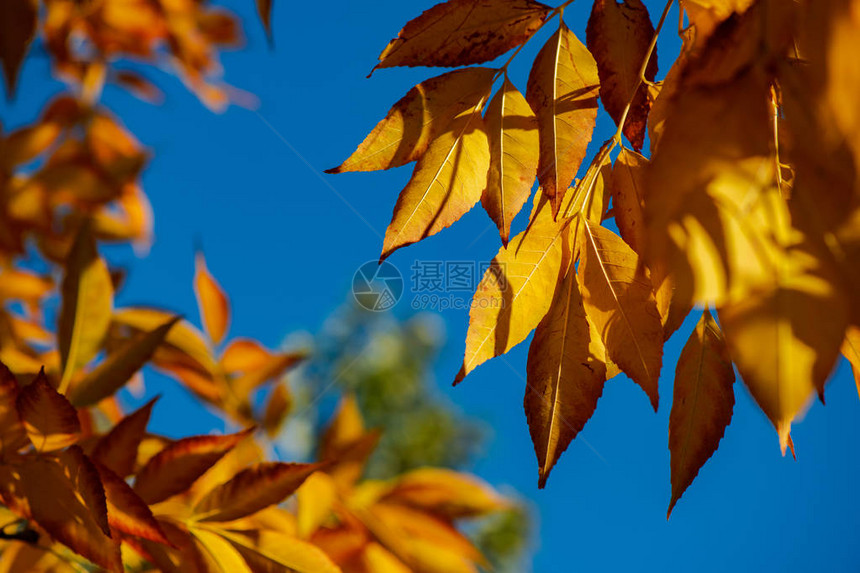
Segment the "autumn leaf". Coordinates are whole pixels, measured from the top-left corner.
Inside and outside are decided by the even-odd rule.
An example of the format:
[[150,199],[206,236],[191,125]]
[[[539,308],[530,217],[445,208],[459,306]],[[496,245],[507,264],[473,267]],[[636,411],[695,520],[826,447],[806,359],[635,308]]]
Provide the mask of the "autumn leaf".
[[112,530],[159,543],[170,544],[158,522],[154,517],[151,510],[122,478],[103,465],[94,463],[105,492],[108,523]]
[[213,573],[252,573],[251,569],[242,556],[224,537],[211,530],[192,526],[189,530],[195,543],[199,548],[199,553],[206,564],[206,569]]
[[133,473],[140,445],[146,433],[146,428],[150,418],[153,406],[158,398],[154,398],[133,413],[125,417],[96,442],[90,457],[96,462],[122,478],[124,478]]
[[458,383],[483,362],[505,353],[526,338],[537,325],[549,309],[562,270],[568,227],[553,221],[549,204],[543,201],[537,209],[529,228],[512,239],[509,244],[498,252],[477,288],[472,303],[463,364],[453,383]]
[[323,472],[313,472],[296,491],[296,510],[297,532],[300,538],[308,539],[320,527],[331,514],[334,504],[337,499],[337,485],[329,475]]
[[574,268],[570,267],[557,291],[548,312],[538,326],[529,349],[524,407],[539,466],[539,488],[544,487],[551,470],[570,443],[583,428],[595,410],[606,380],[605,348],[595,325],[586,315]]
[[292,408],[293,403],[289,388],[286,383],[280,383],[275,386],[270,394],[264,410],[261,425],[268,437],[273,438],[277,436]]
[[431,142],[426,152],[418,161],[411,179],[398,198],[390,225],[386,230],[381,260],[387,257],[398,248],[417,242],[442,230],[455,222],[479,201],[487,181],[490,159],[488,142],[479,105],[455,118],[449,129]]
[[431,142],[450,129],[451,123],[465,112],[473,110],[489,93],[496,70],[482,67],[476,67],[452,71],[424,81],[413,88],[398,101],[345,162],[338,167],[325,171],[329,173],[338,173],[387,169],[404,165],[417,160],[425,154]]
[[707,308],[683,349],[676,367],[673,402],[669,424],[669,440],[672,492],[667,515],[667,519],[676,503],[696,477],[700,469],[717,449],[727,427],[731,421],[734,402],[733,386],[735,378],[731,360],[722,332]]
[[171,328],[179,321],[181,317],[174,317],[164,324],[149,332],[140,333],[115,351],[110,353],[95,369],[73,384],[69,392],[69,399],[72,404],[79,407],[92,405],[107,397],[112,395],[125,385],[137,371],[141,369],[151,358],[158,347],[164,340]]
[[16,452],[29,443],[27,432],[21,421],[16,404],[20,391],[19,385],[15,377],[5,364],[0,361],[0,456]]
[[31,0],[4,0],[0,5],[0,58],[3,68],[7,96],[11,98],[15,92],[19,70],[37,30],[38,12],[37,4]]
[[22,463],[12,466],[6,465],[0,466],[0,487],[4,503],[20,515],[33,520],[55,539],[96,564],[112,572],[123,572],[118,542],[109,537],[105,495],[96,469],[79,448],[75,446],[65,451],[56,453],[54,457],[28,456],[22,459]]
[[241,554],[254,571],[265,571],[275,573],[340,573],[340,569],[318,548],[312,544],[276,531],[261,530],[238,533],[223,531],[222,534]]
[[537,116],[539,127],[539,150],[538,179],[544,193],[552,202],[553,217],[557,214],[564,195],[584,158],[596,122],[599,81],[597,67],[593,57],[586,48],[561,20],[559,29],[545,44],[536,57],[528,79],[526,99]]
[[816,391],[823,398],[825,384],[838,358],[848,322],[848,306],[833,270],[808,240],[788,250],[785,254],[778,274],[754,296],[720,307],[718,313],[733,361],[755,400],[777,429],[783,454],[788,444],[791,423],[805,408]]
[[233,434],[218,436],[199,436],[181,439],[169,445],[156,455],[137,473],[134,486],[134,490],[149,506],[184,491],[216,462],[238,443],[249,434],[251,429]]
[[88,225],[83,225],[79,231],[66,262],[66,273],[62,283],[62,305],[59,317],[58,332],[58,341],[63,373],[60,388],[61,393],[65,392],[75,371],[89,362],[99,351],[110,324],[113,305],[113,288],[110,275],[105,262],[99,255],[96,244]]
[[232,479],[208,492],[195,506],[194,511],[199,521],[231,521],[254,513],[271,505],[279,503],[294,492],[312,473],[320,468],[320,464],[300,464],[276,462],[260,463],[245,469],[236,474]]
[[267,382],[277,379],[282,376],[285,372],[303,360],[308,356],[303,352],[286,352],[280,353],[272,354],[266,362],[255,369],[246,371],[243,375],[237,377],[232,381],[231,385],[239,396],[246,396]]
[[272,42],[272,25],[271,23],[274,0],[256,0],[256,4],[258,15],[263,25],[270,43]]
[[77,412],[64,396],[56,391],[49,383],[43,368],[37,377],[27,386],[22,389],[17,398],[17,409],[29,437],[37,451],[44,452],[62,449],[78,441],[81,429]]
[[539,142],[536,117],[524,98],[505,75],[504,83],[490,102],[485,117],[485,121],[490,150],[490,164],[487,184],[481,198],[482,205],[499,229],[503,245],[507,245],[512,221],[529,197],[537,171]]
[[[587,25],[586,34],[588,48],[596,60],[600,81],[600,97],[606,110],[618,126],[629,102],[630,108],[622,131],[637,152],[643,148],[648,114],[651,106],[644,84],[640,87],[640,71],[649,52],[649,48],[655,32],[646,6],[639,0],[623,0],[620,4],[614,0],[596,0]],[[655,47],[645,68],[644,79],[650,82],[654,80],[657,70],[657,55]]]
[[395,39],[391,41],[379,57],[379,64],[373,69],[397,66],[438,66],[449,67],[474,64],[488,61],[527,41],[542,25],[551,8],[533,0],[448,0],[437,5],[407,23]]
[[860,328],[850,325],[846,332],[845,339],[842,346],[842,353],[851,365],[858,391],[858,395],[860,395]]
[[604,341],[610,359],[647,393],[656,412],[658,404],[658,382],[662,362],[663,344],[663,329],[650,282],[640,265],[638,256],[621,238],[605,228],[590,222],[582,226],[582,256],[578,276],[586,312]]
[[451,519],[455,519],[481,516],[510,507],[510,503],[488,485],[475,477],[448,469],[427,467],[412,470],[396,478],[391,487],[382,498],[383,501],[395,502],[427,511],[435,515]]
[[265,348],[256,340],[244,338],[238,338],[230,341],[221,356],[220,361],[221,366],[224,371],[229,374],[233,374],[255,370],[262,368],[272,359],[272,353]]
[[194,287],[201,319],[205,330],[214,344],[218,346],[224,337],[230,324],[230,306],[229,301],[223,289],[215,280],[208,270],[202,250],[195,255],[195,268]]

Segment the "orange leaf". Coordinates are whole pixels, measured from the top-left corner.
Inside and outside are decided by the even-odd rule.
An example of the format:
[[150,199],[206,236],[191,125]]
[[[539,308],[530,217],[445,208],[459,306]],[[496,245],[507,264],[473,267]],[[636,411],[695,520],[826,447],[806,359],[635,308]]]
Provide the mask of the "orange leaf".
[[538,171],[538,179],[547,198],[551,200],[553,216],[557,214],[566,190],[571,183],[584,158],[596,122],[599,81],[597,68],[593,57],[561,20],[560,28],[546,43],[536,57],[528,79],[526,98],[537,116],[539,124],[540,156]]
[[226,373],[231,374],[253,370],[263,367],[270,359],[272,354],[258,342],[256,340],[244,338],[238,338],[231,341],[224,350],[220,360],[221,366]]
[[706,309],[684,348],[677,363],[674,387],[674,396],[669,425],[669,440],[672,492],[667,518],[678,500],[697,475],[699,470],[716,450],[732,417],[734,398],[733,384],[735,377],[725,340],[716,322]]
[[241,440],[251,433],[252,428],[238,433],[221,436],[195,436],[173,442],[152,458],[148,462],[137,474],[134,490],[149,506],[184,491]]
[[107,468],[120,477],[124,478],[133,472],[140,444],[144,437],[153,406],[158,398],[154,398],[145,405],[119,422],[110,432],[99,439],[94,448],[90,457],[96,462]]
[[37,450],[42,452],[62,449],[78,441],[81,428],[77,412],[64,396],[60,394],[49,384],[43,368],[35,379],[21,391],[17,399],[17,409],[31,441]]
[[391,41],[379,57],[379,64],[373,69],[399,66],[433,66],[452,67],[488,61],[527,41],[541,26],[551,8],[533,0],[447,0],[427,10],[420,16],[408,22],[395,39]]
[[490,486],[471,475],[441,468],[420,468],[404,474],[396,479],[392,488],[382,499],[392,501],[428,511],[438,516],[450,519],[455,519],[479,516],[508,507],[509,503]]
[[34,521],[55,539],[91,561],[111,571],[119,572],[123,571],[118,543],[110,538],[104,490],[99,479],[98,472],[78,447],[75,446],[53,457],[25,456],[21,464],[0,466],[0,487],[4,503],[18,514]]
[[[614,0],[596,0],[586,30],[587,44],[597,63],[600,81],[600,97],[607,111],[617,126],[629,101],[633,99],[622,131],[636,151],[640,151],[644,143],[648,114],[651,106],[644,83],[639,86],[639,74],[655,32],[646,7],[640,0],[624,0],[620,4]],[[645,69],[645,79],[652,82],[658,69],[656,47]],[[635,97],[633,91],[638,87]]]
[[106,495],[108,522],[113,530],[129,535],[165,544],[170,544],[156,519],[154,518],[151,510],[134,491],[128,483],[105,466],[95,463]]
[[257,369],[247,371],[245,374],[233,380],[232,385],[237,395],[241,397],[246,396],[265,383],[278,378],[287,370],[305,358],[307,354],[300,352],[294,353],[280,353],[272,355],[266,363]]
[[355,171],[369,171],[397,167],[419,159],[427,150],[431,141],[449,129],[450,123],[462,113],[475,107],[489,90],[496,70],[479,67],[452,71],[424,81],[413,88],[391,108],[387,115],[373,130],[346,161],[341,166],[325,171],[329,173],[339,173]]
[[238,473],[229,481],[216,487],[202,498],[193,509],[199,521],[232,521],[257,512],[271,505],[279,503],[294,492],[313,472],[320,468],[320,464],[305,464],[274,462],[264,462],[243,470]]
[[230,320],[230,306],[229,301],[221,286],[217,283],[208,270],[203,253],[199,251],[195,258],[196,271],[194,281],[194,288],[197,299],[200,314],[204,328],[215,345],[219,345],[227,331]]

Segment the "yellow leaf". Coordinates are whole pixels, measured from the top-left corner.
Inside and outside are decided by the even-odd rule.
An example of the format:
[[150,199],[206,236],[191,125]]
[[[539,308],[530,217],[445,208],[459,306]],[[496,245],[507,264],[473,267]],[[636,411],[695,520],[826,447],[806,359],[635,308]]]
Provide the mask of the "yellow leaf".
[[851,325],[846,332],[845,339],[842,346],[842,353],[851,364],[858,392],[860,396],[860,328]]
[[411,570],[392,554],[379,544],[374,542],[370,542],[364,548],[361,554],[361,563],[364,568],[360,573],[411,573]]
[[227,482],[216,487],[203,497],[194,508],[197,521],[230,521],[250,515],[271,505],[278,504],[298,489],[308,476],[320,468],[320,464],[305,464],[274,462],[265,462],[242,470]]
[[398,248],[417,242],[442,230],[455,222],[478,202],[486,185],[490,160],[488,142],[481,115],[482,99],[479,104],[456,117],[447,130],[432,141],[417,163],[411,179],[398,198],[390,225],[386,231],[381,259],[385,258]]
[[539,200],[529,228],[512,239],[507,247],[503,247],[494,258],[477,288],[472,303],[463,364],[455,379],[456,384],[483,362],[505,353],[526,338],[548,311],[562,271],[568,228],[560,222],[553,222],[549,204]]
[[[637,152],[642,149],[645,137],[647,117],[651,106],[644,84],[640,86],[640,70],[649,51],[649,47],[655,32],[646,6],[639,0],[624,0],[620,4],[614,0],[598,0],[594,3],[586,31],[587,44],[596,61],[600,80],[600,98],[609,114],[618,126],[628,102],[632,102],[622,131]],[[655,49],[645,70],[645,80],[653,81],[657,71],[657,54]],[[639,87],[634,99],[634,90]]]
[[582,228],[582,256],[578,276],[586,312],[600,333],[612,361],[646,392],[656,412],[658,404],[658,382],[662,363],[663,341],[663,329],[649,279],[640,265],[638,256],[621,238],[603,227],[587,222]]
[[44,452],[58,450],[76,443],[80,436],[81,428],[77,412],[64,396],[56,391],[49,383],[43,368],[37,377],[27,386],[22,389],[17,398],[17,409],[29,437],[37,451]]
[[337,497],[336,483],[329,475],[323,472],[315,472],[309,476],[296,492],[297,500],[296,515],[297,519],[298,535],[303,538],[309,538],[330,516]]
[[4,139],[0,136],[0,163],[8,172],[12,172],[18,165],[27,164],[46,151],[57,139],[61,132],[61,126],[55,122],[46,121],[38,124],[20,129],[11,133]]
[[0,488],[3,492],[4,501],[15,513],[34,521],[55,539],[96,564],[110,571],[119,573],[123,571],[118,542],[110,538],[106,510],[105,495],[96,469],[76,445],[63,452],[59,452],[52,458],[40,456],[26,456],[19,465],[0,465]]
[[133,473],[140,445],[146,433],[146,429],[156,398],[150,401],[142,407],[125,417],[106,434],[97,441],[92,451],[91,458],[99,464],[107,468],[120,477],[124,478]]
[[214,344],[218,345],[223,339],[229,326],[230,318],[230,306],[229,301],[222,288],[215,280],[208,270],[203,253],[198,251],[195,258],[195,267],[194,288],[197,299],[199,311],[204,328]]
[[506,508],[511,504],[488,485],[471,475],[441,468],[420,468],[406,473],[395,479],[390,490],[383,495],[384,500],[399,503],[424,510],[438,516],[453,519],[476,517]]
[[6,92],[9,97],[15,93],[18,72],[28,50],[31,42],[37,30],[38,16],[38,6],[33,0],[4,0],[0,5],[0,62],[2,62],[6,88]]
[[169,445],[153,457],[148,462],[137,474],[134,487],[135,491],[149,506],[184,491],[216,462],[251,432],[247,430],[239,433],[220,436],[196,436],[179,440]]
[[549,311],[538,326],[529,349],[524,407],[539,465],[539,487],[543,488],[551,470],[570,443],[582,429],[595,410],[607,376],[605,360],[606,352],[598,330],[586,315],[574,270],[572,265],[556,293]]
[[331,561],[322,550],[307,542],[275,531],[260,530],[242,532],[242,534],[224,531],[223,535],[242,555],[254,571],[260,571],[268,573],[340,573],[340,568]]
[[533,0],[450,0],[440,3],[426,11],[420,16],[410,21],[388,45],[379,57],[379,64],[373,69],[399,66],[434,66],[451,67],[486,62],[527,41],[541,26],[551,8]]
[[681,0],[682,7],[686,13],[691,25],[695,27],[696,31],[697,44],[702,43],[714,30],[720,23],[735,13],[739,14],[743,13],[753,4],[755,0]]
[[74,383],[68,392],[70,402],[77,407],[90,406],[115,393],[127,383],[137,371],[141,369],[150,359],[158,347],[164,340],[171,328],[179,321],[181,317],[174,317],[166,323],[149,332],[139,334],[115,351],[110,353],[96,368]]
[[716,322],[707,308],[683,349],[676,367],[673,402],[669,425],[669,443],[672,491],[667,517],[671,514],[673,507],[696,477],[700,469],[716,450],[727,426],[731,422],[734,399],[733,385],[735,377],[725,340]]
[[754,296],[720,307],[718,313],[733,361],[755,400],[777,429],[783,454],[788,443],[791,423],[804,409],[815,391],[823,398],[824,384],[831,373],[840,351],[848,321],[848,305],[842,292],[837,289],[838,279],[823,257],[808,242],[798,244],[787,251],[777,274],[769,281],[762,284]]
[[538,178],[544,193],[551,201],[554,216],[558,213],[564,194],[576,174],[585,155],[596,122],[599,81],[596,63],[587,49],[561,20],[560,28],[546,43],[537,55],[529,76],[526,97],[537,116],[539,125],[540,155],[538,170]]
[[99,255],[89,227],[85,224],[79,231],[66,262],[66,273],[62,283],[62,305],[59,317],[58,332],[58,341],[63,371],[60,390],[64,394],[74,372],[92,360],[100,349],[110,324],[113,306],[113,286],[106,263]]
[[252,570],[235,547],[223,537],[207,528],[191,527],[189,530],[199,547],[200,552],[210,573],[251,573]]
[[341,488],[348,489],[360,478],[367,460],[374,450],[381,434],[374,430],[366,431],[355,397],[350,393],[343,397],[333,417],[321,438],[319,448],[319,459],[331,464],[324,469]]
[[507,245],[512,221],[529,197],[537,171],[539,142],[536,117],[525,99],[505,75],[504,83],[490,102],[485,117],[490,150],[490,164],[487,185],[481,197],[482,205],[499,229],[503,245]]
[[428,149],[430,142],[448,130],[452,121],[463,113],[472,109],[489,93],[496,70],[488,68],[479,67],[453,71],[427,80],[413,88],[391,108],[387,115],[373,130],[346,161],[338,167],[327,170],[327,173],[339,173],[355,171],[369,171],[397,167],[419,159]]

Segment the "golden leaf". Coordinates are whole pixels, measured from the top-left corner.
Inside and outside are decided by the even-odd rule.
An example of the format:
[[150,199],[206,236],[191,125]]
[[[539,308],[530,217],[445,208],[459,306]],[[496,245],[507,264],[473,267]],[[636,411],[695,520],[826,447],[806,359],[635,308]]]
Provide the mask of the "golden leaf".
[[450,124],[463,113],[472,110],[487,96],[496,73],[494,69],[479,67],[457,70],[426,80],[413,88],[391,108],[387,115],[373,130],[346,161],[341,166],[325,171],[331,173],[387,169],[400,166],[418,159],[426,152],[431,142],[450,129]]
[[340,569],[318,548],[312,544],[276,531],[258,530],[239,533],[223,531],[222,535],[240,552],[253,571],[264,571],[274,573],[340,573]]
[[499,229],[503,245],[507,245],[512,221],[529,197],[537,171],[539,142],[536,117],[523,96],[505,75],[504,83],[490,102],[485,117],[490,150],[490,164],[487,185],[481,197],[482,205]]
[[842,353],[851,365],[859,396],[860,394],[860,328],[851,325],[846,332],[845,339],[842,346]]
[[578,276],[586,312],[602,337],[610,359],[647,393],[656,412],[658,404],[658,382],[662,363],[663,341],[663,329],[649,279],[640,265],[638,256],[619,236],[600,226],[587,221],[582,227],[582,256]]
[[207,528],[196,527],[192,526],[189,530],[196,544],[208,571],[214,573],[252,573],[252,569],[236,548],[222,536]]
[[[600,97],[606,110],[618,126],[628,102],[632,102],[623,129],[624,134],[637,152],[641,150],[644,142],[648,114],[651,106],[644,84],[640,85],[640,70],[649,51],[649,47],[655,32],[646,6],[639,0],[623,0],[620,4],[613,0],[598,0],[594,3],[586,31],[587,44],[596,61],[600,80]],[[657,53],[655,48],[645,69],[645,79],[652,82],[657,72]],[[639,88],[634,98],[634,90]]]
[[725,340],[716,322],[707,308],[683,349],[676,366],[673,401],[669,424],[669,441],[672,493],[667,514],[667,519],[678,500],[693,481],[701,468],[717,449],[727,427],[731,421],[734,402],[734,372]]
[[489,148],[479,104],[455,118],[447,130],[432,141],[417,163],[411,179],[398,198],[390,225],[386,230],[381,260],[387,257],[398,248],[417,242],[444,229],[455,222],[478,202],[486,185],[490,161]]
[[298,535],[302,538],[309,538],[328,519],[332,512],[334,504],[337,499],[337,485],[329,475],[323,472],[315,472],[309,476],[296,492],[297,505],[296,514]]
[[528,79],[526,98],[537,116],[539,125],[540,155],[538,170],[538,178],[544,193],[552,201],[553,217],[557,214],[564,195],[585,156],[596,121],[599,80],[596,62],[586,48],[561,20],[560,28],[545,44],[536,57]]
[[392,487],[382,497],[383,501],[395,502],[417,508],[447,519],[456,519],[480,516],[509,507],[509,503],[487,484],[473,476],[447,469],[430,467],[416,469],[405,473],[393,480]]
[[233,374],[255,370],[262,368],[271,361],[272,354],[258,342],[256,340],[244,338],[238,338],[231,340],[221,355],[220,363],[223,370],[229,374]]
[[209,272],[202,252],[198,252],[195,257],[195,266],[194,289],[197,299],[200,316],[205,330],[214,344],[218,345],[223,339],[229,326],[230,318],[230,306],[229,301],[223,289]]
[[434,66],[451,67],[479,63],[491,60],[528,40],[541,26],[551,8],[533,0],[447,0],[427,10],[420,16],[410,21],[388,45],[379,57],[379,64],[373,69],[397,66]]
[[111,278],[105,262],[100,256],[88,225],[84,225],[79,231],[66,262],[66,273],[62,283],[62,303],[58,326],[58,342],[63,370],[60,391],[65,392],[75,371],[93,359],[100,349],[110,324],[113,306],[113,288]]
[[80,436],[81,428],[77,412],[64,396],[56,391],[49,383],[43,368],[36,378],[28,385],[21,390],[17,398],[17,409],[29,437],[37,451],[44,452],[62,449],[77,442]]
[[595,409],[602,393],[607,374],[605,361],[606,351],[597,328],[587,317],[572,265],[556,293],[549,311],[539,324],[529,349],[524,407],[539,465],[539,488],[544,487],[551,470],[570,443],[583,428]]

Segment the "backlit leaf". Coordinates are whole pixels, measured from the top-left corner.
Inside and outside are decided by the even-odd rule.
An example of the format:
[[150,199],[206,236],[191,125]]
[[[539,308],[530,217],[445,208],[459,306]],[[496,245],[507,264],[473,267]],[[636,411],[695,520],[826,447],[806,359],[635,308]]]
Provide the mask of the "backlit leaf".
[[436,515],[452,519],[481,516],[508,507],[509,503],[487,484],[470,475],[442,468],[421,468],[405,473],[394,480],[393,487],[385,494],[384,499],[428,511]]
[[110,324],[113,306],[113,288],[110,274],[104,260],[99,255],[96,244],[88,225],[84,225],[79,231],[66,262],[66,272],[62,284],[62,305],[59,317],[58,332],[58,341],[63,371],[63,377],[59,388],[64,391],[75,372],[95,357],[101,346]]
[[239,533],[224,531],[223,535],[242,555],[253,571],[264,573],[340,573],[340,569],[319,548],[312,544],[276,531],[259,530]]
[[639,263],[638,256],[619,236],[604,228],[589,222],[582,227],[582,259],[578,274],[586,312],[601,335],[611,360],[647,393],[656,412],[658,404],[658,381],[662,364],[663,330],[650,282]]
[[299,536],[303,538],[308,538],[318,529],[331,514],[337,495],[336,483],[329,475],[323,472],[315,472],[308,477],[296,492],[297,505],[296,510],[297,527]]
[[195,257],[195,266],[194,289],[203,326],[213,343],[217,346],[223,339],[229,326],[230,318],[230,306],[229,301],[223,289],[215,280],[207,268],[203,252],[198,252]]
[[586,315],[574,270],[571,266],[557,291],[549,311],[539,324],[529,349],[524,407],[539,465],[539,488],[544,486],[551,470],[570,443],[583,428],[595,409],[606,379],[605,349],[598,330]]
[[151,459],[137,474],[134,487],[135,491],[149,506],[184,491],[199,477],[239,442],[249,434],[250,429],[239,433],[220,436],[196,436],[179,440],[169,445]]
[[674,395],[669,424],[669,441],[672,490],[667,517],[684,492],[694,480],[700,469],[716,450],[732,417],[734,402],[734,372],[724,338],[716,322],[707,308],[683,349],[676,367],[674,386]]
[[[606,110],[618,125],[629,101],[633,100],[622,131],[637,152],[641,150],[644,143],[648,113],[651,105],[644,85],[639,85],[639,74],[654,34],[654,29],[646,7],[641,0],[623,0],[620,4],[614,0],[595,0],[586,31],[587,44],[596,61],[600,80],[600,97]],[[653,81],[657,71],[656,47],[645,70],[645,80]],[[634,90],[638,88],[634,99]]]
[[490,102],[485,116],[485,120],[490,150],[490,164],[487,185],[481,197],[482,205],[499,229],[503,245],[507,245],[511,222],[523,206],[531,192],[537,170],[539,144],[536,118],[528,103],[506,76],[502,86]]
[[251,514],[271,505],[279,503],[294,492],[305,480],[311,474],[319,468],[319,464],[303,464],[272,462],[266,462],[242,470],[226,483],[216,487],[202,498],[194,508],[198,521],[231,521]]
[[35,379],[19,393],[17,400],[17,409],[31,442],[38,451],[44,452],[62,449],[76,442],[79,438],[81,428],[77,412],[64,396],[58,393],[49,383],[43,369]]
[[112,428],[110,432],[100,438],[92,451],[91,458],[96,462],[107,468],[120,477],[124,478],[133,473],[140,445],[146,433],[146,428],[156,399],[155,398],[139,409],[124,418]]
[[230,341],[224,350],[220,360],[221,366],[226,373],[231,374],[256,370],[263,367],[270,361],[272,354],[259,343],[255,340],[243,338],[238,338]]
[[105,492],[108,522],[112,530],[160,543],[169,544],[159,524],[149,508],[123,479],[103,465],[95,464]]
[[208,529],[191,526],[190,531],[197,545],[210,573],[251,573],[252,570],[233,545],[220,535]]
[[528,40],[540,27],[551,8],[533,0],[447,0],[427,10],[420,16],[408,22],[395,39],[391,41],[379,57],[380,62],[375,68],[384,68],[396,66],[436,66],[451,67],[479,63],[491,60]]
[[419,159],[427,150],[431,142],[448,130],[452,121],[463,113],[472,110],[489,92],[496,70],[480,67],[457,70],[426,80],[413,88],[391,108],[387,115],[373,130],[346,161],[338,167],[327,170],[328,174],[356,171],[369,171],[397,167]]
[[540,156],[538,168],[538,179],[545,195],[552,201],[553,215],[557,214],[564,195],[583,161],[596,122],[599,81],[597,67],[592,55],[561,20],[559,30],[549,39],[537,55],[529,76],[526,97],[538,119],[539,126]]
[[860,395],[860,328],[851,325],[846,332],[845,339],[842,346],[842,353],[851,365],[858,391],[858,395]]

